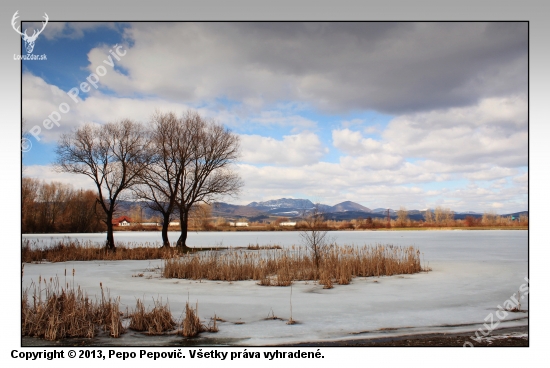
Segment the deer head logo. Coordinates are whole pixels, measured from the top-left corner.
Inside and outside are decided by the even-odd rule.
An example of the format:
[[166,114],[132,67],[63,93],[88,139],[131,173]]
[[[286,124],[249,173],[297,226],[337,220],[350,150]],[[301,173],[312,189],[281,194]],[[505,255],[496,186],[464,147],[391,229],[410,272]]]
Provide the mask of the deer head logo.
[[18,11],[16,11],[12,18],[12,26],[16,32],[20,34],[25,42],[25,46],[27,53],[31,54],[33,50],[35,42],[40,33],[43,31],[46,26],[48,22],[48,17],[46,13],[43,17],[46,20],[43,22],[43,26],[41,30],[37,32],[38,31],[34,30],[32,36],[28,36],[25,29],[25,32],[21,32],[17,26],[17,29],[15,24],[18,17]]

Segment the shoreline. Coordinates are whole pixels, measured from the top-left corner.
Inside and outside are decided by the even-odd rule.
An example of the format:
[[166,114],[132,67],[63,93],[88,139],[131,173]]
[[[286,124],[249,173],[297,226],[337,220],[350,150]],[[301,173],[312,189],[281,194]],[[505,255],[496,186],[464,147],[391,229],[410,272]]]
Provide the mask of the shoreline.
[[[229,338],[221,339],[214,337],[201,337],[184,340],[173,340],[173,335],[150,336],[151,340],[149,344],[143,341],[142,333],[133,331],[132,335],[140,337],[141,342],[135,344],[119,343],[127,339],[113,339],[102,337],[97,337],[89,339],[83,338],[70,338],[53,341],[30,337],[23,337],[21,341],[23,347],[69,347],[73,346],[90,347],[172,347],[176,346],[185,347],[211,347],[228,349],[237,348],[278,348],[283,347],[292,348],[296,347],[309,348],[316,348],[387,347],[463,347],[467,340],[474,347],[529,347],[529,325],[524,326],[506,327],[495,330],[479,342],[469,338],[475,335],[475,331],[465,332],[437,333],[428,333],[357,339],[335,340],[266,345],[241,345],[242,339],[236,338]],[[158,341],[164,338],[169,338],[164,342]]]
[[268,347],[463,347],[468,340],[474,347],[529,347],[529,325],[524,326],[508,327],[495,330],[486,337],[483,337],[481,342],[474,341],[470,337],[475,335],[476,331],[449,333],[431,333],[381,337],[346,340],[307,342],[293,344],[273,345]]
[[[422,227],[400,228],[359,229],[324,229],[321,231],[336,232],[388,232],[411,231],[502,231],[528,231],[530,226],[518,226],[516,227]],[[205,230],[189,229],[188,232],[199,233],[216,233],[239,232],[264,232],[268,233],[281,232],[301,232],[305,230],[301,229],[273,229],[273,230],[262,228],[230,228],[232,229]],[[126,233],[161,232],[161,229],[145,229],[141,230],[127,229],[114,229],[114,233]],[[22,233],[21,236],[46,235],[51,235],[76,234],[74,233]],[[77,234],[106,234],[106,230],[101,232],[79,233]],[[174,229],[170,228],[168,232],[180,232],[180,229]]]

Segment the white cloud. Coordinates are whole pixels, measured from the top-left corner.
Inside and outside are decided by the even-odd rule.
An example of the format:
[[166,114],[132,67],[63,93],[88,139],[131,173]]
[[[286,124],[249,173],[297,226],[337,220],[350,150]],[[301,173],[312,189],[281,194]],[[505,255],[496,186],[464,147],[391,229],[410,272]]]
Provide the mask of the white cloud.
[[363,130],[364,133],[367,134],[371,134],[380,132],[380,128],[377,126],[371,126],[373,125],[366,127]]
[[517,176],[513,178],[513,180],[515,183],[522,184],[526,185],[528,182],[528,173],[524,173],[522,174]]
[[[249,102],[257,107],[278,101],[301,101],[317,108],[333,111],[346,111],[350,109],[371,110],[393,113],[469,105],[488,96],[527,92],[527,26],[523,24],[409,23],[353,23],[345,24],[323,23],[134,23],[124,30],[124,38],[133,44],[120,64],[129,72],[127,76],[107,76],[105,84],[119,93],[151,93],[165,98],[183,100],[193,103],[222,99]],[[96,63],[92,49],[90,69],[95,68]],[[505,55],[495,59],[496,54]]]
[[[74,102],[65,92],[54,85],[48,84],[41,78],[28,73],[23,73],[23,117],[28,130],[37,125],[42,129],[38,137],[45,142],[55,142],[61,134],[88,122],[105,123],[126,118],[141,122],[146,122],[156,109],[163,111],[173,111],[180,114],[189,109],[188,105],[177,103],[168,102],[157,98],[141,99],[122,98],[105,95],[92,88],[85,100],[77,97],[78,102]],[[50,130],[44,127],[43,122],[53,112],[59,113],[59,107],[60,103],[66,103],[70,108],[69,112],[60,114],[59,126],[53,125]],[[84,93],[80,92],[81,96],[86,97]]]
[[66,173],[56,172],[53,166],[47,165],[30,165],[23,167],[23,177],[36,178],[49,182],[54,181],[73,186],[73,188],[78,189],[82,188],[83,189],[97,190],[97,188],[92,180],[88,177],[84,175]]
[[492,167],[487,170],[481,170],[476,172],[470,173],[465,174],[464,177],[471,180],[482,181],[487,181],[504,178],[510,177],[516,174],[517,170],[509,168],[496,167]]
[[348,156],[342,157],[340,161],[343,166],[351,170],[355,170],[367,168],[378,170],[379,169],[398,169],[403,162],[403,158],[399,156],[391,155],[384,153],[377,154],[375,153],[369,153],[358,157],[354,157]]
[[[419,185],[411,185],[411,178],[398,171],[350,171],[337,164],[318,163],[313,165],[289,168],[272,166],[258,167],[244,164],[238,165],[237,170],[244,180],[245,188],[236,203],[246,204],[252,201],[258,201],[284,197],[305,198],[322,198],[321,202],[332,205],[347,200],[354,201],[371,208],[383,207],[396,209],[403,205],[408,209],[434,208],[438,206],[448,207],[455,211],[477,211],[482,212],[494,209],[493,203],[501,203],[502,207],[498,209],[498,213],[509,213],[527,209],[527,200],[524,188],[503,186],[486,188],[475,185],[466,185],[453,189],[446,188],[435,190],[428,190]],[[434,181],[435,174],[426,173],[428,182]],[[418,179],[417,184],[423,184]]]
[[440,110],[396,117],[389,123],[380,140],[364,137],[361,132],[348,129],[337,129],[332,131],[333,145],[349,156],[342,158],[342,163],[349,167],[368,167],[374,169],[391,169],[408,170],[404,162],[412,158],[418,161],[413,165],[430,173],[448,173],[471,180],[493,180],[516,175],[518,167],[527,165],[527,101],[523,98],[514,96],[506,98],[493,98],[481,101],[477,106]]
[[392,120],[382,135],[384,141],[389,143],[388,149],[406,156],[432,160],[450,164],[489,163],[505,166],[514,167],[527,165],[527,100],[523,97],[514,96],[506,98],[491,98],[483,100],[478,105],[462,108],[455,108],[401,116]]
[[241,135],[242,161],[246,163],[262,163],[276,165],[299,166],[312,164],[318,162],[320,158],[328,152],[327,148],[323,146],[317,135],[310,132],[305,132],[295,135],[284,136],[282,140],[277,140],[269,137],[265,137],[257,135]]
[[341,151],[348,154],[358,156],[367,153],[373,153],[382,149],[382,143],[370,138],[364,138],[360,132],[350,130],[346,128],[347,129],[334,130],[332,131],[333,145]]

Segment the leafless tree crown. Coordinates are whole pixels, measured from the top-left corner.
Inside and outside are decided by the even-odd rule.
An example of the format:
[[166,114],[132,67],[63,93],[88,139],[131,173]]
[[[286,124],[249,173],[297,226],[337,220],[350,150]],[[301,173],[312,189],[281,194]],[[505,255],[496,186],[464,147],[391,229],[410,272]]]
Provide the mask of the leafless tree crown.
[[86,175],[94,181],[98,192],[98,201],[106,215],[106,221],[108,229],[107,247],[114,248],[111,219],[117,204],[123,192],[137,182],[140,174],[147,168],[151,161],[150,146],[146,132],[142,125],[126,119],[118,122],[108,123],[103,126],[88,124],[70,133],[62,135],[57,145],[56,152],[57,158],[55,166],[58,171]]
[[331,239],[329,239],[324,217],[323,213],[320,208],[319,204],[316,204],[310,211],[306,212],[304,210],[303,219],[305,228],[300,232],[300,236],[304,244],[310,251],[314,259],[317,270],[323,257],[332,245]]
[[181,223],[182,233],[178,243],[184,246],[187,235],[187,222],[194,205],[208,203],[221,196],[237,194],[244,183],[232,168],[239,156],[239,137],[218,123],[204,119],[197,112],[189,111],[179,118],[173,113],[155,112],[148,127],[126,120],[101,126],[88,124],[71,133],[63,135],[58,143],[56,151],[57,156],[56,167],[58,171],[87,175],[94,181],[98,192],[98,200],[106,215],[108,246],[114,248],[111,220],[118,201],[126,190],[132,188],[134,196],[144,201],[152,209],[163,214],[163,243],[168,246],[167,226],[172,216],[178,212]]
[[181,181],[178,190],[177,204],[182,225],[182,235],[177,244],[185,246],[187,227],[187,220],[193,205],[200,203],[210,204],[215,198],[228,195],[230,196],[238,194],[243,184],[239,176],[232,168],[239,156],[239,137],[220,124],[204,119],[196,112],[187,112],[183,118],[190,134],[188,139],[191,159],[190,164],[185,166]]

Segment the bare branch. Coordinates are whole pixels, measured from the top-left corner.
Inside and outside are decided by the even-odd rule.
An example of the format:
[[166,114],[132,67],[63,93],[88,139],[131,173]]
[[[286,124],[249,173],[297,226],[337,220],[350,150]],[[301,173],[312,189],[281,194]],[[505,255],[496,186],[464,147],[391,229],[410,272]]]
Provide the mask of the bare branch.
[[61,136],[56,148],[57,157],[55,167],[57,171],[86,175],[94,181],[98,194],[97,200],[106,214],[107,232],[107,247],[114,249],[114,240],[112,230],[112,218],[122,194],[126,190],[137,184],[139,176],[151,164],[150,145],[144,128],[139,124],[126,119],[115,123],[109,123],[102,126],[87,124],[73,132]]

